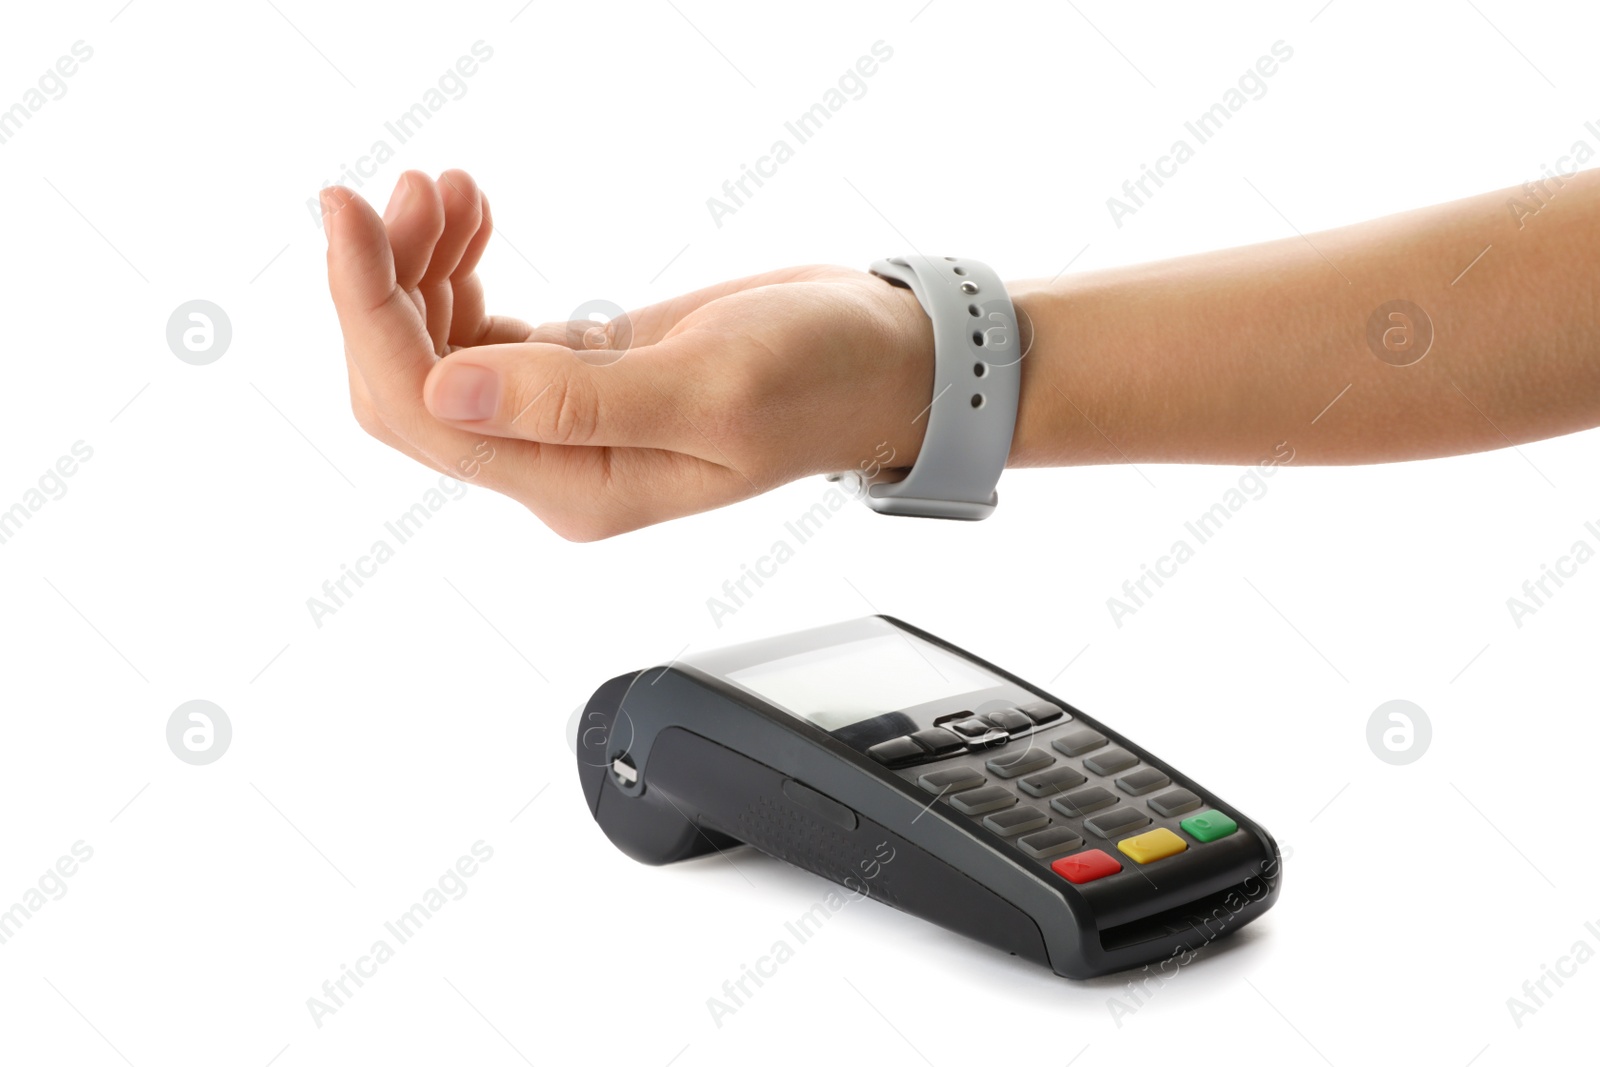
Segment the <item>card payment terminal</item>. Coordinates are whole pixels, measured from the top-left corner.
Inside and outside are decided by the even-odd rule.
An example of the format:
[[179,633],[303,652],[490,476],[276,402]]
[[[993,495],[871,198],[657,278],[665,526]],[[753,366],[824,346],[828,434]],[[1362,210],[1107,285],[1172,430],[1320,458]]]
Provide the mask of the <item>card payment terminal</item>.
[[578,769],[590,811],[613,844],[638,861],[659,865],[743,844],[1069,977],[1085,978],[1194,953],[1266,912],[1277,896],[1281,873],[1277,847],[1266,831],[1186,775],[1099,721],[956,647],[889,617],[874,616],[702,653],[613,679],[596,692],[579,717]]

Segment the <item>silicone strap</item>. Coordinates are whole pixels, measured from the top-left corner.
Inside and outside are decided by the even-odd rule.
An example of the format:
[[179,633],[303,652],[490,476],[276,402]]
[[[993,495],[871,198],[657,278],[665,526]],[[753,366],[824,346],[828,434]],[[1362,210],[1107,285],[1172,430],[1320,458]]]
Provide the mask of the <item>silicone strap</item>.
[[1008,459],[1017,415],[1023,353],[1014,308],[1000,277],[988,266],[972,259],[910,255],[876,261],[869,270],[889,283],[910,289],[932,321],[935,344],[934,396],[924,415],[927,421],[923,444],[912,469],[900,481],[869,483],[863,500],[874,510],[889,514],[973,520],[989,517],[997,503],[996,485]]

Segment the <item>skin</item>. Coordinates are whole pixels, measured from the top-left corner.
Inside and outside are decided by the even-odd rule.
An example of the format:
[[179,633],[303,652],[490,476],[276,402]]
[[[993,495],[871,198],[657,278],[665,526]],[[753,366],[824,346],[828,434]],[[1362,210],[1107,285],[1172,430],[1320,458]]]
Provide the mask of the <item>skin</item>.
[[[1008,285],[1023,324],[1023,384],[1011,466],[1046,466],[1111,462],[1257,463],[1288,441],[1296,463],[1351,464],[1444,456],[1522,443],[1600,425],[1600,304],[1594,293],[1600,246],[1600,172],[1589,172],[1302,237],[1141,266]],[[344,337],[353,412],[367,432],[425,465],[516,498],[563,538],[590,541],[741,500],[800,477],[872,465],[910,468],[919,450],[933,383],[932,328],[912,295],[860,271],[830,266],[796,267],[724,283],[638,310],[610,323],[529,323],[488,314],[477,265],[493,231],[489,202],[468,174],[453,169],[437,178],[407,171],[382,217],[347,188],[323,191],[330,288]],[[1421,306],[1432,327],[1432,346],[1415,363],[1416,346],[1380,358],[1368,341],[1368,316],[1395,298]],[[1380,324],[1399,340],[1426,336],[1415,316]]]

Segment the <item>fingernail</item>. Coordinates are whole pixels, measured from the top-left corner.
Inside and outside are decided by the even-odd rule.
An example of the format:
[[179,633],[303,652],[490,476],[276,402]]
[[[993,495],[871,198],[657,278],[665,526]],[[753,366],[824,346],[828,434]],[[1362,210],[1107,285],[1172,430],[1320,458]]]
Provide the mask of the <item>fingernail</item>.
[[432,391],[428,408],[437,418],[453,421],[477,421],[491,418],[499,408],[500,378],[496,371],[473,364],[456,364],[446,359]]
[[402,176],[396,187],[386,208],[383,218],[386,223],[392,223],[403,211],[414,195],[412,177],[408,174]]

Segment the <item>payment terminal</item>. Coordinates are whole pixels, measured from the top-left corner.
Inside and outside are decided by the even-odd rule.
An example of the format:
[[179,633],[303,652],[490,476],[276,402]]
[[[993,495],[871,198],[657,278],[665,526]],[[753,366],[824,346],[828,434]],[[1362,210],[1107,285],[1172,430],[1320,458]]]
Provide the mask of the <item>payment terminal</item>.
[[659,865],[745,844],[895,907],[1073,978],[1085,978],[1174,958],[1180,963],[1264,913],[1275,902],[1281,875],[1277,846],[1265,830],[1190,777],[1095,718],[950,644],[891,618],[874,616],[692,655],[609,681],[594,694],[578,719],[578,769],[589,808],[609,840],[635,860]]

